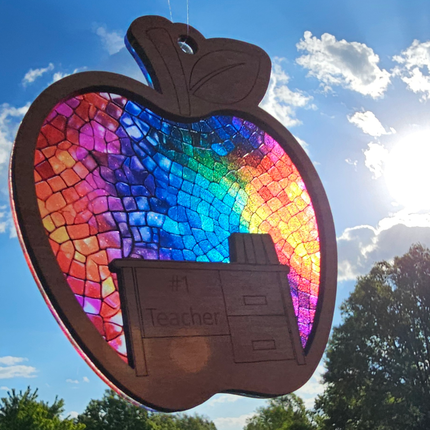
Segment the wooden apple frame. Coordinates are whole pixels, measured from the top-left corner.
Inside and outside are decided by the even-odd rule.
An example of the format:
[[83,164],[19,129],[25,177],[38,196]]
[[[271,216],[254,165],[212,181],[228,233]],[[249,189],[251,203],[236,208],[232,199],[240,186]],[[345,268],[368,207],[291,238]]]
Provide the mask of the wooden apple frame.
[[337,263],[334,227],[326,195],[312,163],[296,140],[279,122],[257,106],[266,92],[270,75],[270,59],[259,47],[228,39],[206,39],[194,28],[152,16],[135,19],[128,31],[126,43],[148,79],[148,86],[127,77],[105,72],[85,72],[66,77],[47,88],[32,104],[18,131],[11,162],[11,194],[19,237],[40,289],[59,324],[93,369],[113,388],[140,403],[166,412],[191,408],[218,392],[271,397],[295,391],[309,379],[321,359],[328,338],[335,301]]

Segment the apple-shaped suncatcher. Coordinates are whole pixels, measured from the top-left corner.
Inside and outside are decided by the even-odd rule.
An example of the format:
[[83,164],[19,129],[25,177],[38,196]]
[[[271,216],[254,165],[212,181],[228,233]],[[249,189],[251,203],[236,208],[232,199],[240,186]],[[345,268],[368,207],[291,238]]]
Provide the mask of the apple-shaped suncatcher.
[[329,334],[335,298],[336,252],[334,228],[328,201],[314,167],[296,140],[281,124],[257,106],[269,85],[270,59],[256,46],[229,39],[206,39],[193,28],[158,17],[142,17],[133,22],[127,34],[127,45],[146,75],[149,87],[124,76],[101,72],[87,72],[69,76],[47,88],[31,106],[19,130],[12,155],[11,192],[20,239],[40,289],[58,322],[85,359],[113,388],[140,403],[164,411],[184,410],[200,403],[219,391],[270,397],[294,391],[309,379],[321,358]]

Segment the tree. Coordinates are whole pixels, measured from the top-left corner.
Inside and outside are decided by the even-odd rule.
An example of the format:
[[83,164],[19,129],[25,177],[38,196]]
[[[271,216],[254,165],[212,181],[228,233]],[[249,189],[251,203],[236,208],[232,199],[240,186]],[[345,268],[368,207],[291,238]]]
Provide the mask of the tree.
[[18,393],[13,389],[7,393],[7,397],[0,398],[0,430],[83,430],[85,426],[75,423],[73,419],[65,418],[64,420],[61,416],[64,412],[64,400],[55,398],[53,405],[38,400],[37,388],[33,393],[28,386],[27,391]]
[[217,430],[215,425],[212,421],[205,417],[196,414],[192,416],[185,414],[180,414],[176,416],[176,423],[179,430]]
[[307,411],[301,398],[294,394],[290,394],[285,396],[269,400],[268,406],[259,408],[254,416],[247,420],[244,430],[312,430],[316,428],[312,422],[309,411]]
[[151,430],[152,428],[149,422],[149,415],[146,409],[137,407],[133,405],[119,396],[113,390],[106,390],[101,400],[91,400],[83,413],[78,416],[78,422],[84,424],[86,430]]
[[326,355],[327,370],[323,378],[327,388],[317,401],[316,406],[323,418],[324,428],[333,429],[387,430],[392,429],[417,430],[430,428],[430,249],[414,244],[406,255],[395,258],[393,263],[383,262],[376,264],[368,275],[359,278],[354,291],[341,307],[343,321],[333,332]]
[[150,412],[143,408],[134,406],[111,390],[106,390],[102,399],[98,400],[91,400],[83,413],[78,416],[78,422],[84,424],[86,430],[190,430],[216,430],[214,423],[204,417],[198,415],[190,416],[183,414],[170,414]]
[[153,430],[216,430],[216,426],[213,422],[206,418],[198,415],[191,416],[184,414],[176,414],[172,415],[157,413],[152,413],[150,420]]

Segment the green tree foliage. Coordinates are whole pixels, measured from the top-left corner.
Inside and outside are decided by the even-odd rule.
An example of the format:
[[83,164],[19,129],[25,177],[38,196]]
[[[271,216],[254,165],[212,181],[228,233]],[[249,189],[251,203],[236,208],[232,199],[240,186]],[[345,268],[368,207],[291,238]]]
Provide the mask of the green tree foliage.
[[78,422],[84,424],[86,430],[149,430],[152,428],[148,422],[149,414],[144,408],[140,408],[133,405],[120,397],[113,390],[107,390],[101,400],[91,400],[83,413],[78,416]]
[[78,416],[78,422],[84,424],[86,430],[216,430],[214,423],[207,419],[198,415],[190,416],[183,414],[166,414],[150,412],[143,408],[136,407],[119,396],[113,390],[107,390],[101,400],[91,400],[82,414]]
[[268,406],[257,409],[257,414],[247,420],[244,430],[312,430],[316,428],[312,422],[309,411],[307,411],[301,398],[294,394],[290,394],[285,396],[273,399],[268,402]]
[[167,414],[155,413],[151,415],[150,421],[152,426],[151,428],[155,430],[216,430],[216,426],[213,422],[206,418],[198,415],[191,416],[184,414],[167,415]]
[[185,414],[178,414],[175,419],[178,430],[217,430],[215,425],[212,421],[205,417],[196,414],[192,416]]
[[28,387],[26,391],[17,393],[14,389],[8,392],[6,397],[0,398],[0,430],[83,430],[85,426],[75,423],[73,419],[65,418],[64,420],[61,416],[64,412],[64,400],[56,398],[52,405],[38,400],[37,389],[33,393]]
[[326,385],[325,391],[316,404],[323,418],[324,428],[333,429],[387,430],[392,429],[413,430],[430,429],[430,250],[420,245],[413,245],[405,256],[395,258],[393,263],[384,262],[376,264],[368,275],[359,278],[354,291],[341,307],[343,321],[339,327],[335,328],[327,351],[327,371],[323,378]]

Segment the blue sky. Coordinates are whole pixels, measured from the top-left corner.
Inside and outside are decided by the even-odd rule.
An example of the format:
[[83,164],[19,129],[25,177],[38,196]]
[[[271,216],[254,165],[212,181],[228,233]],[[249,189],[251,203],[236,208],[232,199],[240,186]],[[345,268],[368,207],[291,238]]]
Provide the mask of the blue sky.
[[[272,82],[262,106],[278,118],[303,144],[322,179],[333,211],[339,248],[339,280],[337,305],[349,295],[357,275],[367,273],[373,262],[406,252],[411,243],[419,241],[430,246],[430,200],[428,196],[430,177],[426,164],[430,146],[429,98],[430,94],[430,3],[426,1],[312,0],[298,2],[241,0],[212,2],[189,0],[189,22],[207,37],[230,37],[259,45],[271,56],[273,64]],[[0,397],[9,388],[38,387],[42,399],[52,401],[57,394],[65,399],[67,412],[81,412],[91,398],[99,398],[106,387],[78,355],[62,333],[44,302],[28,269],[11,223],[7,184],[8,158],[17,127],[29,104],[49,84],[65,75],[84,70],[104,70],[125,74],[141,80],[140,70],[124,47],[122,39],[130,23],[139,16],[151,13],[171,18],[167,0],[62,2],[17,0],[3,3],[0,9],[0,178],[0,262],[2,299],[0,303]],[[195,410],[214,419],[219,429],[234,430],[241,428],[245,420],[264,401],[219,394]],[[171,0],[173,21],[187,22],[186,0]],[[311,406],[313,396],[320,390],[317,375],[299,392]],[[337,309],[334,323],[341,320]]]

